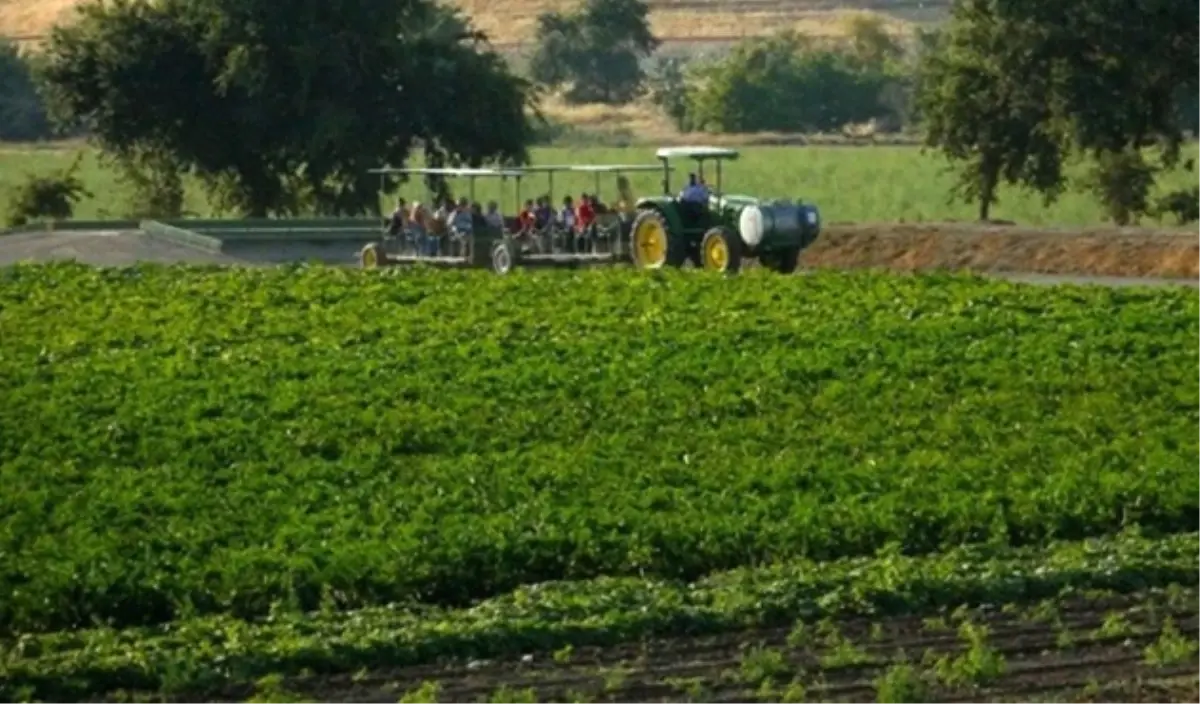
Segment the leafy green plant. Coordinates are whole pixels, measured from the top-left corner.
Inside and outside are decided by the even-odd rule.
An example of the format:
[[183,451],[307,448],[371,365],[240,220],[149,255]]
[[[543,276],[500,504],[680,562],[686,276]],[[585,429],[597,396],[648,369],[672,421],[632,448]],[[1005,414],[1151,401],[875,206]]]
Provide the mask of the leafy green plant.
[[538,700],[536,693],[533,687],[518,689],[509,688],[507,685],[502,685],[489,697],[489,702],[496,704],[535,704]]
[[981,686],[996,681],[1006,670],[1006,663],[1003,656],[986,643],[989,632],[986,626],[965,622],[960,628],[960,636],[967,644],[967,649],[957,656],[942,656],[934,659],[933,670],[938,680],[950,687]]
[[408,692],[398,700],[400,704],[425,704],[439,701],[440,685],[438,682],[430,680],[424,682],[416,688]]
[[791,669],[782,652],[778,650],[770,648],[755,647],[743,654],[740,664],[740,680],[748,685],[759,686],[765,683],[777,681],[790,673]]
[[1145,648],[1144,657],[1147,664],[1157,667],[1166,667],[1186,661],[1195,661],[1198,650],[1198,643],[1182,635],[1173,619],[1168,617],[1164,622],[1159,638]]
[[78,169],[83,153],[79,152],[68,167],[57,174],[46,176],[31,174],[18,184],[9,197],[6,220],[9,227],[19,227],[42,219],[63,220],[71,218],[77,201],[91,195],[85,188],[78,176]]
[[883,703],[923,702],[929,700],[929,688],[926,679],[920,671],[910,663],[900,662],[891,666],[880,675],[875,682],[877,701]]
[[1100,627],[1096,629],[1093,635],[1100,638],[1122,637],[1132,633],[1132,626],[1124,614],[1114,611],[1105,615],[1105,617]]

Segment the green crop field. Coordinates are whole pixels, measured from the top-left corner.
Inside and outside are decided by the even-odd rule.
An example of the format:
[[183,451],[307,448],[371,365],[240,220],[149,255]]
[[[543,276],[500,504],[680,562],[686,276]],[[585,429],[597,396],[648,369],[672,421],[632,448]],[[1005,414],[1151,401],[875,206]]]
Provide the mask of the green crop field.
[[786,278],[755,271],[733,280],[690,271],[641,276],[618,270],[493,276],[478,272],[371,273],[337,268],[95,268],[56,263],[0,269],[0,609],[0,695],[7,699],[79,698],[125,692],[244,698],[230,683],[426,663],[441,657],[499,657],[528,651],[611,644],[656,634],[715,632],[848,614],[920,613],[939,607],[1196,586],[1197,573],[1200,302],[1184,289],[1041,288],[968,277],[828,273]]
[[[745,148],[740,162],[726,166],[725,189],[762,196],[801,198],[818,204],[829,222],[871,222],[973,220],[978,216],[973,206],[947,203],[953,180],[940,157],[922,154],[920,148],[901,146],[888,147],[782,146]],[[1073,190],[1047,208],[1038,196],[1014,189],[1004,190],[992,217],[1034,226],[1098,224],[1106,218],[1090,195]],[[75,215],[81,218],[123,217],[129,210],[128,196],[90,152],[83,165],[83,179],[93,196],[80,204]],[[0,199],[28,173],[46,174],[68,165],[76,153],[70,150],[9,148],[0,152]],[[653,163],[653,147],[621,148],[538,148],[531,154],[535,164],[590,163]],[[479,200],[498,198],[509,212],[515,208],[515,190],[511,185],[480,181],[476,195]],[[556,196],[595,190],[592,178],[558,175],[555,185]],[[1160,190],[1169,190],[1195,184],[1195,175],[1181,170],[1160,177]],[[650,194],[660,188],[657,173],[637,175],[633,180],[637,194]],[[199,188],[194,188],[188,201],[188,208],[199,215],[212,214]],[[531,197],[547,191],[543,178],[522,185],[523,196]],[[611,178],[601,183],[601,192],[607,199],[615,198],[615,184]],[[413,183],[403,190],[407,198],[423,198],[422,188]],[[686,176],[688,165],[680,162],[676,172],[676,188]],[[460,184],[459,195],[467,195],[465,183]],[[1080,173],[1082,166],[1076,165],[1073,173]]]

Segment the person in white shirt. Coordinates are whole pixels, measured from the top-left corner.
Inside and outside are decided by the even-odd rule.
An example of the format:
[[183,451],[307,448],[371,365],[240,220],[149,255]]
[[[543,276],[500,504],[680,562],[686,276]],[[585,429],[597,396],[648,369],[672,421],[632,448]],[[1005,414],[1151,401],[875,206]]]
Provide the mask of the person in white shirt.
[[567,195],[563,200],[562,208],[558,218],[560,226],[569,233],[572,233],[574,229],[576,218],[575,210],[572,198]]

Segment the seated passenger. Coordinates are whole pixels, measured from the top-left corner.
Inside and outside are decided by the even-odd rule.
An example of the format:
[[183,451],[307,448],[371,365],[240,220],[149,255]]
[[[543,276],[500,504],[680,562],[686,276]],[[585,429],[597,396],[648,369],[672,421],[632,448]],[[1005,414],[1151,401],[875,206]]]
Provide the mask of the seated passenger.
[[554,212],[551,206],[549,196],[542,196],[537,199],[536,206],[533,211],[535,218],[535,222],[537,230],[542,230],[546,229],[554,218]]
[[453,234],[460,237],[471,233],[473,224],[472,211],[470,201],[465,197],[460,199],[451,214],[449,224],[452,230]]
[[409,213],[408,220],[413,230],[413,242],[419,254],[426,254],[428,258],[437,253],[438,245],[437,237],[427,234],[431,227],[433,218],[419,200],[413,202],[413,210]]
[[498,208],[498,203],[494,200],[487,203],[487,211],[485,215],[485,220],[488,227],[493,228],[500,231],[504,231],[504,219]]
[[472,232],[484,232],[488,227],[488,221],[484,213],[481,205],[477,202],[472,202],[471,207],[471,222]]
[[517,226],[519,234],[525,234],[534,230],[537,226],[533,200],[526,200],[523,207],[517,217]]
[[446,233],[453,211],[453,203],[448,199],[442,199],[432,214],[429,225],[432,234],[439,236]]
[[574,229],[576,218],[573,201],[569,195],[563,198],[562,208],[558,215],[558,223],[562,229],[569,231]]
[[595,220],[596,212],[592,203],[592,199],[587,193],[582,193],[578,207],[576,211],[576,230],[580,233],[586,233]]
[[391,214],[388,220],[387,229],[387,234],[394,237],[402,234],[404,230],[408,228],[408,214],[406,210],[406,202],[404,198],[399,198],[397,202],[397,207]]

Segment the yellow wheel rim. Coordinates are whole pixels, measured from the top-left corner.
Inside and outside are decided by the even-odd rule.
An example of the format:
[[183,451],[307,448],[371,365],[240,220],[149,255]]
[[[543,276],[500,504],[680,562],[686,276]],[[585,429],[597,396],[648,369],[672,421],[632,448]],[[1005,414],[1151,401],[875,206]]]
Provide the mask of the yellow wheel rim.
[[377,268],[378,264],[378,257],[374,247],[367,247],[362,254],[362,267],[368,269]]
[[704,261],[706,268],[717,270],[724,270],[728,264],[729,258],[729,249],[723,237],[712,237],[705,243],[704,252]]
[[649,219],[640,223],[634,234],[634,246],[640,254],[640,259],[645,265],[654,266],[662,263],[666,259],[667,239],[666,233],[661,223],[656,220]]

